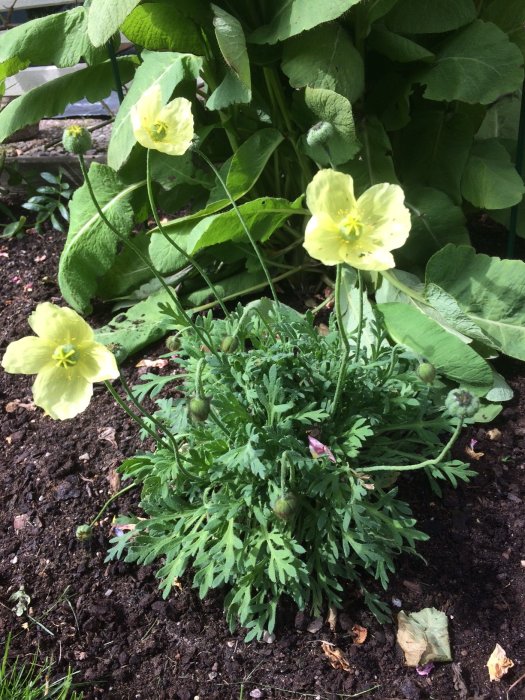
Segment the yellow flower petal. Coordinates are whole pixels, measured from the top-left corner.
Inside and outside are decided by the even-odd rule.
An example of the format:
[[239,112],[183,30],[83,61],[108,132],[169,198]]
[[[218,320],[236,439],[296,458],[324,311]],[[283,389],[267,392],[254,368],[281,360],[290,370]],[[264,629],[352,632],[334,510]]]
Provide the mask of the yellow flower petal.
[[341,247],[344,241],[342,241],[339,229],[334,223],[330,217],[321,215],[312,217],[307,224],[305,232],[304,246],[310,256],[315,259],[319,260],[326,265],[334,265],[341,262]]
[[83,378],[92,383],[107,380],[114,379],[119,376],[119,372],[114,355],[103,345],[99,343],[92,343],[87,346],[79,349],[80,358],[75,368]]
[[41,338],[57,345],[70,344],[77,344],[93,340],[94,335],[93,331],[90,327],[76,312],[69,308],[57,306],[47,302],[38,305],[36,309],[29,318],[28,322],[33,331]]
[[72,418],[86,409],[91,399],[93,391],[92,384],[83,377],[74,369],[67,369],[56,367],[47,367],[38,374],[33,387],[33,396],[35,404],[43,409],[54,419],[64,420]]
[[345,262],[353,267],[357,269],[369,271],[378,271],[390,269],[395,266],[395,261],[391,253],[382,249],[360,254],[351,249],[347,248],[345,252]]
[[411,228],[411,219],[409,210],[404,206],[404,191],[397,185],[383,183],[372,187],[365,191],[358,200],[357,207],[361,219],[367,223],[367,227],[371,228],[370,236],[376,243],[390,250],[400,247],[406,242]]
[[158,85],[154,85],[146,91],[132,108],[130,115],[134,136],[139,143],[146,148],[160,151],[173,155],[181,155],[186,152],[190,145],[194,135],[193,115],[191,109],[191,102],[184,98],[176,98],[163,107],[161,90]]
[[325,168],[317,173],[307,187],[306,192],[306,200],[309,210],[315,215],[324,214],[336,221],[355,207],[356,201],[354,195],[353,181],[352,176]]
[[353,181],[350,176],[331,170],[320,170],[307,187],[307,204],[313,215],[306,227],[304,246],[311,256],[328,265],[347,263],[359,269],[380,271],[396,266],[390,251],[403,245],[408,237],[411,224],[410,213],[404,204],[404,193],[400,186],[385,183],[372,186],[355,201],[353,190]]
[[54,344],[41,338],[34,336],[28,336],[9,344],[2,359],[1,365],[7,373],[35,374],[41,371],[47,364],[52,363],[52,354],[54,350]]

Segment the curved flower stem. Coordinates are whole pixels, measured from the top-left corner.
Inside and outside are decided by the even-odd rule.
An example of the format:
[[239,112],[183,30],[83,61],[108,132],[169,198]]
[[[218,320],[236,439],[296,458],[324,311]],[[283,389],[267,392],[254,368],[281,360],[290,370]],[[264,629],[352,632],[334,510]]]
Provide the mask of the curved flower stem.
[[465,419],[461,418],[452,435],[438,456],[434,458],[425,460],[419,463],[408,465],[384,465],[360,468],[359,467],[359,472],[392,471],[411,471],[438,465],[444,458],[456,441],[463,426],[464,420]]
[[199,155],[208,165],[223,188],[230,202],[253,249],[264,272],[274,300],[277,304],[278,299],[272,279],[261,253],[254,239],[227,186],[219,172],[215,166],[201,150],[195,150]]
[[380,271],[381,276],[391,284],[411,298],[415,300],[428,306],[430,305],[423,295],[420,294],[410,287],[402,282],[394,275],[388,270]]
[[136,483],[131,483],[121,489],[110,497],[104,504],[100,510],[94,518],[90,521],[89,526],[93,527],[109,506],[115,499],[136,486]]
[[341,263],[337,265],[335,292],[335,309],[338,328],[343,346],[343,350],[335,392],[331,410],[332,417],[334,416],[341,396],[346,371],[346,367],[350,349],[348,338],[344,327],[343,318],[341,307],[341,293],[342,275],[343,267]]
[[121,398],[109,381],[105,380],[104,383],[108,391],[116,402],[125,412],[130,418],[136,422],[138,426],[150,435],[156,443],[169,450],[171,446],[167,443],[156,433],[138,416],[133,412]]
[[363,325],[363,283],[362,274],[361,270],[357,270],[358,282],[358,291],[359,295],[358,300],[358,320],[356,338],[355,359],[358,363],[360,354]]
[[169,236],[165,231],[160,221],[154,198],[152,185],[150,157],[151,149],[147,149],[146,164],[146,180],[149,203],[151,208],[156,225],[159,231],[169,244],[190,264],[196,269],[203,279],[216,299],[226,317],[228,317],[229,313],[224,303],[215,286],[201,265]]
[[165,434],[169,441],[174,452],[178,450],[174,435],[155,417],[155,416],[145,409],[135,396],[126,381],[122,373],[120,373],[119,376],[120,381],[129,399],[139,412],[146,418],[152,421],[156,428],[161,432]]
[[177,297],[170,288],[151,262],[133,242],[122,235],[115,226],[112,225],[102,210],[95,195],[85,163],[83,155],[79,154],[79,158],[80,168],[90,195],[92,201],[99,216],[103,222],[117,237],[121,241],[130,249],[153,274],[173,303],[178,312],[184,319],[188,326],[193,328],[203,345],[210,346],[210,350],[214,355],[218,356],[209,342],[205,338],[200,329],[194,324]]

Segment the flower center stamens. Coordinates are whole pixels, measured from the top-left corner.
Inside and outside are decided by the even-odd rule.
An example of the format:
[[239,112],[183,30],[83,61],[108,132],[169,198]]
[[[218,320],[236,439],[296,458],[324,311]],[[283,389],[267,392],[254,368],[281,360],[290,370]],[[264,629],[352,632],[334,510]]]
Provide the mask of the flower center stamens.
[[77,363],[78,359],[76,349],[74,345],[70,344],[65,344],[56,348],[52,355],[52,359],[56,362],[57,367],[68,368],[73,366]]
[[168,127],[166,123],[161,121],[157,121],[150,127],[149,132],[151,137],[154,142],[159,142],[165,140],[168,132]]
[[346,241],[354,241],[362,235],[364,226],[355,212],[348,212],[346,213],[342,212],[342,217],[339,224],[339,227],[341,234]]

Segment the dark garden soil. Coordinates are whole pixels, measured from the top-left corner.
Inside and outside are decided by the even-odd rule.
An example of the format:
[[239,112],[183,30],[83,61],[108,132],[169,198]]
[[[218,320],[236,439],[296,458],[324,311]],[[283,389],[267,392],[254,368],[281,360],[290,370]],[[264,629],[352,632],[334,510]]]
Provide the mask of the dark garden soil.
[[[136,429],[115,406],[103,388],[98,388],[88,411],[73,420],[54,423],[31,405],[31,378],[0,373],[0,643],[12,632],[12,652],[27,658],[34,652],[55,658],[57,674],[72,666],[87,698],[179,700],[214,700],[314,698],[325,700],[354,697],[402,700],[481,700],[525,698],[525,630],[525,492],[525,368],[510,363],[499,368],[511,377],[516,396],[493,426],[479,426],[465,434],[457,453],[462,455],[469,440],[477,440],[474,450],[485,454],[472,464],[480,474],[469,485],[446,489],[441,500],[432,495],[423,477],[404,480],[401,494],[413,507],[421,526],[432,538],[418,548],[425,560],[403,557],[384,599],[410,613],[431,605],[448,614],[454,663],[440,664],[427,678],[406,667],[395,640],[395,625],[379,625],[349,589],[345,609],[338,617],[336,632],[285,604],[282,608],[274,641],[244,644],[242,629],[230,634],[224,621],[219,592],[201,602],[187,577],[166,601],[158,592],[154,567],[141,568],[119,562],[104,562],[113,516],[136,510],[137,494],[130,493],[115,501],[97,524],[95,538],[88,544],[75,540],[75,526],[92,519],[117,486],[115,470],[121,461],[139,448]],[[0,243],[1,353],[10,341],[29,334],[26,318],[40,301],[62,302],[56,282],[57,261],[64,237],[51,231],[41,235],[33,232],[15,240]],[[516,664],[500,683],[490,683],[485,664],[497,641]],[[333,670],[320,645],[326,639],[341,649],[349,661],[351,671]],[[31,598],[29,613],[16,618],[8,597],[23,585]],[[369,630],[366,642],[354,645],[351,629],[355,622]],[[125,369],[131,383],[138,378],[137,357]],[[497,427],[502,434],[489,434],[488,427]]]

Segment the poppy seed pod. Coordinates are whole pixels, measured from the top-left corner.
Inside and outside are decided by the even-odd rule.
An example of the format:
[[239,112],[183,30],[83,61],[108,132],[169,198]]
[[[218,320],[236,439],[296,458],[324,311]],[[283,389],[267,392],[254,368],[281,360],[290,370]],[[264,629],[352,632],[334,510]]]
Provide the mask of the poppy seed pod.
[[478,410],[480,405],[479,399],[470,392],[461,388],[450,391],[445,401],[445,407],[452,416],[460,418],[473,417]]
[[68,152],[77,155],[83,155],[92,148],[92,138],[90,132],[84,127],[78,125],[74,125],[65,129],[63,133],[62,142],[64,149]]
[[165,339],[165,345],[168,351],[175,352],[179,350],[181,346],[180,339],[178,335],[172,335]]
[[209,398],[202,398],[194,397],[189,401],[188,408],[190,417],[193,421],[197,422],[201,422],[205,421],[208,417],[210,410],[210,403],[211,403]]
[[435,368],[432,364],[427,362],[422,362],[418,367],[416,371],[420,379],[424,382],[428,384],[432,384],[436,376],[436,372]]
[[234,352],[238,349],[239,345],[239,341],[237,337],[233,336],[225,336],[221,342],[220,348],[222,352],[229,353]]
[[297,509],[298,500],[295,494],[291,492],[288,492],[276,500],[273,506],[273,511],[277,517],[285,521],[290,519],[295,513]]
[[81,524],[76,529],[75,536],[77,540],[82,541],[86,541],[90,540],[93,534],[93,528],[88,524]]

